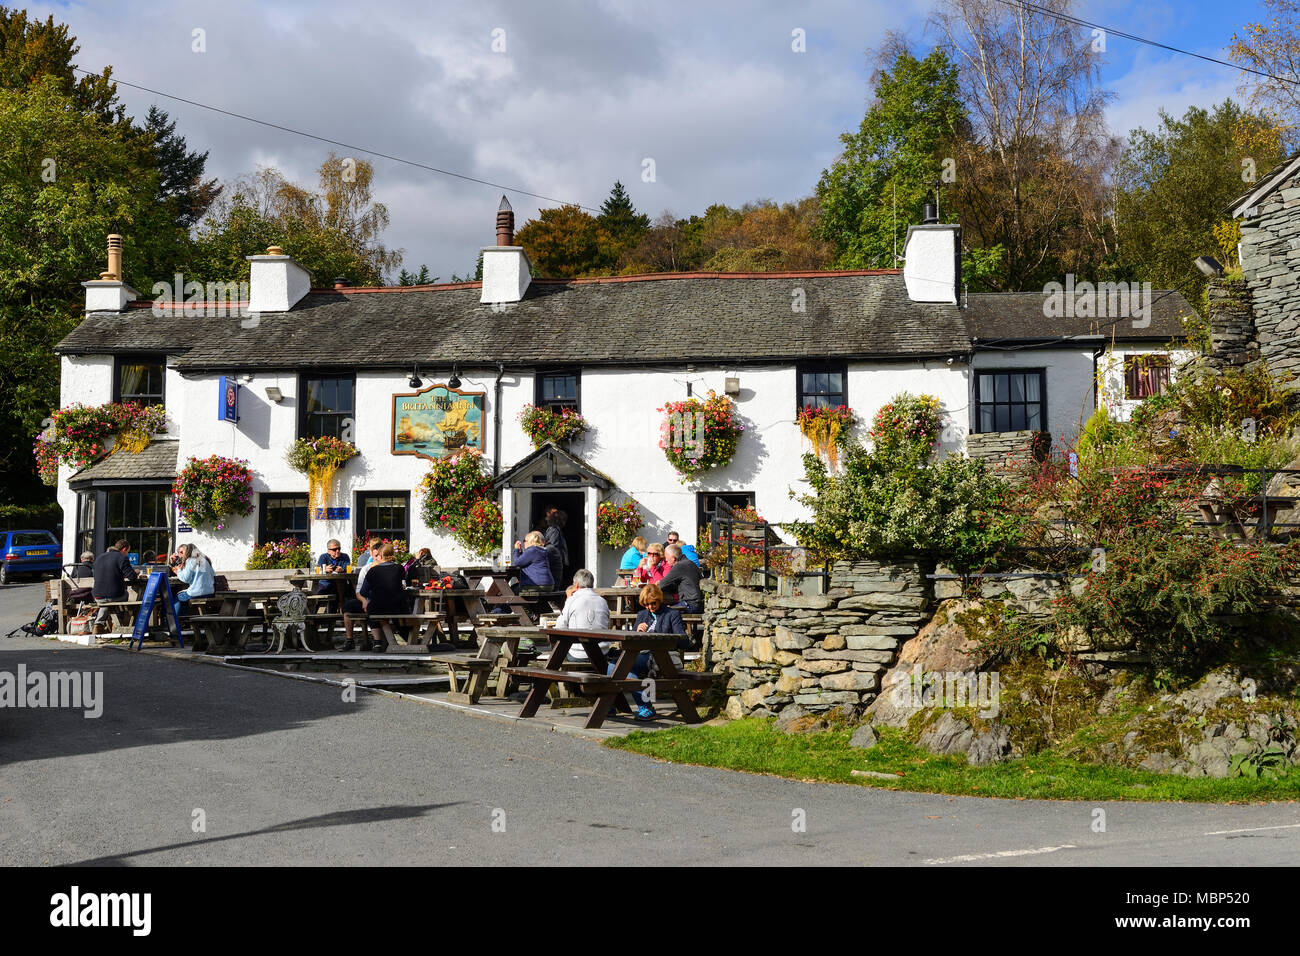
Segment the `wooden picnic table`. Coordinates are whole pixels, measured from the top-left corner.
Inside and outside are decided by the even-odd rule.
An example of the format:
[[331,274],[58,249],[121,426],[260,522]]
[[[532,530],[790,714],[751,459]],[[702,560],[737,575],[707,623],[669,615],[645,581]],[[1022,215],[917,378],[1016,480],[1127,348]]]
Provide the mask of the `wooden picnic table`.
[[304,585],[302,589],[314,592],[314,583],[322,581],[335,583],[335,589],[339,599],[339,606],[340,610],[355,588],[358,572],[352,571],[338,573],[312,572],[289,576],[288,581],[295,586]]
[[[672,698],[687,723],[698,723],[700,718],[689,696],[689,690],[706,688],[713,683],[714,675],[679,672],[670,652],[676,647],[678,636],[619,630],[578,630],[553,628],[544,630],[551,643],[550,654],[543,666],[510,666],[505,669],[506,674],[531,679],[532,685],[519,714],[520,719],[534,717],[553,683],[572,684],[585,696],[596,696],[596,701],[584,727],[595,729],[602,725],[611,708],[627,709],[623,696],[626,692],[646,690],[652,699],[660,695]],[[582,644],[592,668],[592,672],[568,671],[562,669],[574,642]],[[649,651],[658,669],[658,676],[640,679],[628,676],[637,657],[642,651]],[[609,642],[620,649],[613,670],[609,673],[601,642]]]
[[448,699],[455,703],[476,704],[495,677],[494,694],[498,699],[508,697],[513,681],[506,668],[528,664],[536,655],[535,651],[521,651],[519,645],[522,640],[545,641],[548,632],[543,628],[524,626],[486,627],[478,629],[479,649],[472,653],[461,652],[434,655],[433,659],[447,666],[450,685]]
[[[275,589],[261,589],[217,592],[212,597],[221,601],[218,614],[203,613],[189,619],[195,634],[195,650],[207,649],[211,653],[222,653],[243,648],[251,636],[255,625],[267,626],[268,617],[266,603],[277,599],[287,591],[283,587]],[[254,604],[264,605],[257,613],[252,613]],[[311,596],[318,599],[326,596]]]

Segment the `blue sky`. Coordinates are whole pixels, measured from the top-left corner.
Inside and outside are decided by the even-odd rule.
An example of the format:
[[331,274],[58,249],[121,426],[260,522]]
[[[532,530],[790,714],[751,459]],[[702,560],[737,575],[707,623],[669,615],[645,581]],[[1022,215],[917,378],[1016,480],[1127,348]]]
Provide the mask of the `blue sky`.
[[[838,151],[838,134],[858,124],[868,101],[866,49],[880,45],[887,30],[904,31],[923,49],[931,0],[808,0],[804,2],[701,3],[697,0],[567,0],[455,3],[444,0],[308,0],[145,3],[95,1],[28,7],[68,23],[81,44],[80,65],[93,70],[110,63],[119,79],[542,195],[597,207],[619,178],[643,213],[687,216],[716,201],[736,205],[761,197],[784,201],[807,195]],[[376,196],[390,207],[389,246],[404,249],[408,268],[425,263],[443,280],[472,268],[479,247],[494,242],[495,209],[502,191],[376,159]],[[1107,114],[1114,132],[1156,125],[1160,107],[1174,114],[1236,95],[1237,71],[1110,37],[1102,82],[1117,95]],[[210,151],[209,172],[227,179],[268,163],[309,185],[329,146],[122,87],[121,97],[136,116],[156,101],[173,116],[192,148]],[[1258,2],[1076,2],[1075,16],[1220,58],[1235,29],[1264,15]],[[549,203],[510,193],[520,223]],[[791,29],[806,30],[807,52],[791,51]],[[645,159],[655,160],[655,181],[642,181]],[[492,49],[495,30],[504,30],[504,50]],[[203,52],[195,52],[195,30],[203,30]]]

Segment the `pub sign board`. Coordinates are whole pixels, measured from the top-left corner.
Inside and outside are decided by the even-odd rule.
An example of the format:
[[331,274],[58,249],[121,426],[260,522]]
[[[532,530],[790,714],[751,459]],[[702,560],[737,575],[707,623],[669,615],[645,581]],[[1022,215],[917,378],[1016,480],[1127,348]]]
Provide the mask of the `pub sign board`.
[[482,450],[484,411],[486,392],[470,392],[451,388],[444,384],[434,384],[415,393],[395,394],[393,398],[392,423],[392,454],[397,455],[415,455],[433,460],[437,460],[471,449]]

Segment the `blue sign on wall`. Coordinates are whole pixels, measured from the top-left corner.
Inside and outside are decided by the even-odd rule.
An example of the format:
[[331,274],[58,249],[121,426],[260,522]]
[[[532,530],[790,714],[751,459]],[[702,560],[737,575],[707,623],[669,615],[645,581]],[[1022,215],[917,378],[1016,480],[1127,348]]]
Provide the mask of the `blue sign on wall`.
[[232,377],[223,376],[219,377],[219,421],[238,422],[239,418],[238,411],[238,402],[240,386]]
[[350,516],[350,508],[346,507],[330,507],[328,508],[317,508],[315,511],[315,520],[329,520],[333,521],[344,520],[348,520]]

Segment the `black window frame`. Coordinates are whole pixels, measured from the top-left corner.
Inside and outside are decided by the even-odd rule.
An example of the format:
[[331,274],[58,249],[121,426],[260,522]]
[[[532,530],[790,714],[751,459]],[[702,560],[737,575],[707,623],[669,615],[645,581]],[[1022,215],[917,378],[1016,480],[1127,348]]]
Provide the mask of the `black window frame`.
[[[698,542],[701,532],[708,532],[711,528],[711,520],[717,514],[716,499],[721,498],[746,496],[748,500],[742,504],[735,504],[727,502],[734,510],[741,508],[756,508],[756,492],[743,491],[696,491],[697,524],[696,529],[696,538]],[[713,499],[713,509],[706,508],[709,499]]]
[[[1027,367],[1023,368],[1002,368],[976,369],[974,379],[974,399],[972,403],[974,418],[971,428],[973,434],[993,434],[1029,430],[1048,432],[1048,397],[1045,367]],[[997,400],[996,377],[993,386],[994,400],[986,402],[982,398],[981,380],[986,376],[1034,375],[1038,377],[1040,399],[1035,402],[1025,400],[1018,402]],[[997,429],[997,406],[1005,406],[1009,409],[1018,405],[1025,406],[1025,428],[1009,427],[1005,429]],[[984,406],[992,406],[994,410],[993,428],[985,430],[981,426]],[[1028,405],[1039,405],[1039,423],[1037,429],[1029,426]],[[1010,393],[1010,385],[1008,381],[1008,397]]]
[[[411,495],[409,491],[387,490],[356,491],[354,519],[353,525],[358,537],[374,537],[378,531],[378,537],[398,538],[406,542],[409,549],[411,542],[410,536],[411,526]],[[368,499],[378,498],[400,498],[404,501],[405,517],[405,525],[400,535],[392,532],[396,529],[386,528],[373,528],[369,526],[366,512]]]
[[309,494],[288,492],[284,493],[269,492],[260,494],[256,543],[260,544],[278,541],[288,536],[283,534],[270,532],[268,525],[269,514],[272,504],[279,506],[275,510],[281,510],[283,501],[290,500],[301,503],[292,506],[295,511],[301,506],[304,524],[300,535],[295,533],[293,536],[306,543],[310,543],[311,539],[310,531],[311,517]]
[[[114,356],[113,385],[113,401],[118,403],[129,402],[146,405],[166,405],[166,356],[153,353],[135,353]],[[122,387],[122,376],[124,367],[133,365],[156,366],[159,371],[159,392],[151,392],[124,393]]]
[[96,516],[99,505],[99,494],[93,490],[77,492],[76,502],[74,539],[77,553],[75,557],[79,562],[81,554],[89,551],[95,554],[101,553],[96,538]]
[[[133,544],[130,550],[138,555],[138,564],[146,563],[145,555],[152,550],[156,560],[165,560],[176,537],[176,524],[171,487],[167,485],[149,485],[137,486],[126,485],[105,488],[103,524],[107,546],[124,537]],[[114,495],[142,495],[153,494],[162,495],[162,504],[158,505],[164,518],[164,524],[114,524]],[[133,537],[142,533],[162,538],[162,542],[152,541],[162,547],[136,549]],[[132,517],[125,509],[121,517],[125,519]],[[141,508],[138,516],[142,517],[143,497],[140,501]],[[155,509],[154,519],[160,515]]]
[[[833,408],[841,405],[849,407],[848,379],[847,362],[819,361],[797,363],[795,368],[796,380],[796,415],[810,404],[816,404],[820,407],[828,407]],[[835,374],[841,374],[841,388],[840,392],[818,391],[814,382],[814,391],[806,391],[804,387],[804,375]],[[824,404],[811,402],[812,398],[820,399],[827,395],[838,395],[841,400]]]
[[[352,373],[301,375],[298,381],[298,438],[319,438],[328,435],[342,439],[344,429],[343,422],[347,419],[352,419],[355,432],[356,404],[356,376]],[[332,381],[337,382],[348,381],[351,392],[351,408],[347,410],[338,410],[327,412],[309,412],[310,382]],[[335,419],[337,427],[332,431],[313,432],[309,428],[309,420],[318,417],[330,417]]]
[[[554,412],[567,407],[581,414],[582,382],[581,367],[562,367],[537,370],[534,377],[534,406],[541,408],[546,408]],[[574,396],[572,401],[562,400],[546,400],[543,396],[545,379],[554,379],[559,377],[574,378]]]

